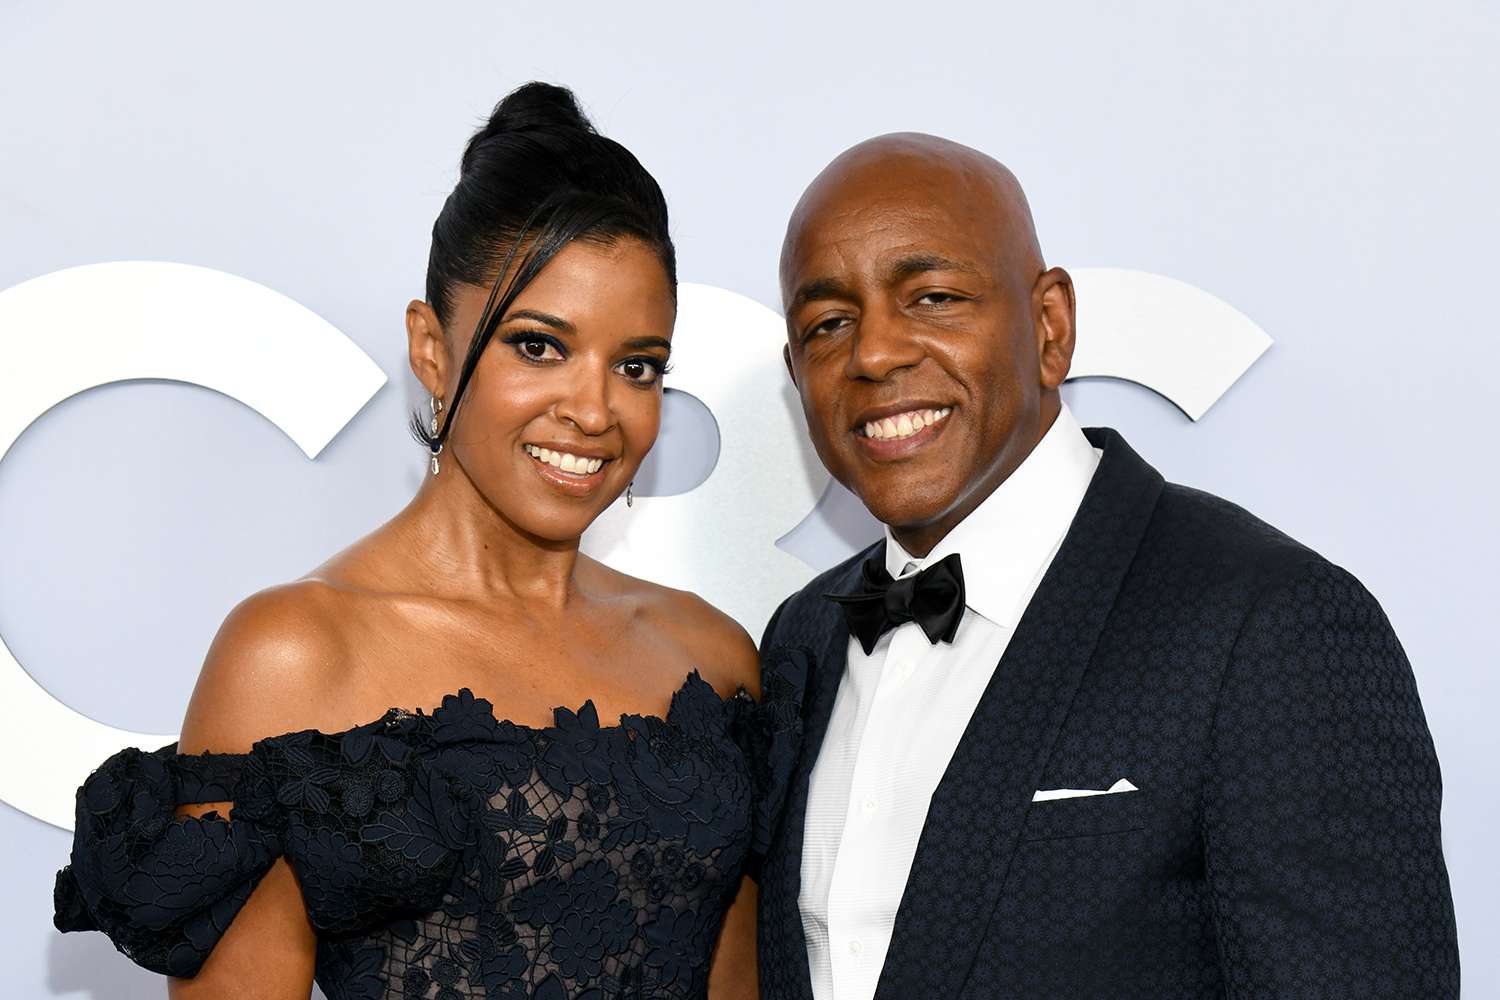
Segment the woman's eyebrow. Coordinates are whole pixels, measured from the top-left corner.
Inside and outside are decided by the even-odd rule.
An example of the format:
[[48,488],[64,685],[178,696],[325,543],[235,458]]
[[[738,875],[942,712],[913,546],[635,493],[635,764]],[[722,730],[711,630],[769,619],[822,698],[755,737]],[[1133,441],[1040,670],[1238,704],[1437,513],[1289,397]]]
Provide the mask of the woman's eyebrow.
[[650,348],[660,348],[671,352],[671,342],[665,338],[657,336],[644,336],[625,341],[625,347],[634,350]]
[[523,319],[532,321],[562,332],[571,334],[575,332],[575,326],[566,320],[548,313],[530,309],[520,309],[512,312],[507,316],[507,320],[514,320]]

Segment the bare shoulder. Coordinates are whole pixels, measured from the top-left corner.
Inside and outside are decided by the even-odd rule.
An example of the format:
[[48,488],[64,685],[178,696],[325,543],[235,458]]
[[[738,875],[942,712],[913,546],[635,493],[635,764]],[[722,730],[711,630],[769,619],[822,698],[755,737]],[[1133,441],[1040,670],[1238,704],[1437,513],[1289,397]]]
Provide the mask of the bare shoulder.
[[649,584],[654,588],[653,602],[661,627],[672,635],[688,652],[701,675],[724,697],[729,697],[741,686],[758,699],[760,695],[759,656],[754,642],[744,628],[728,615],[693,593]]
[[182,752],[245,752],[260,738],[308,728],[327,728],[337,711],[337,693],[348,656],[338,591],[311,578],[271,588],[243,600],[225,619],[210,647],[190,701],[179,743]]
[[[586,556],[580,560],[580,570],[596,592],[626,602],[633,618],[680,649],[684,658],[723,698],[731,697],[741,686],[758,699],[760,690],[759,656],[753,640],[735,620],[695,594],[626,575]],[[682,682],[680,674],[672,682],[673,689]]]

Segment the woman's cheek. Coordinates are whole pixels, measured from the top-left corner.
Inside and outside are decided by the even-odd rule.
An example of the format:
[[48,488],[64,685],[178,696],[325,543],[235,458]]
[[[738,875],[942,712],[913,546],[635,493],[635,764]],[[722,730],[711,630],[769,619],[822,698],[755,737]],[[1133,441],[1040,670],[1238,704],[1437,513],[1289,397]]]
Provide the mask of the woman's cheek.
[[632,461],[638,466],[657,439],[660,430],[662,390],[657,390],[649,394],[642,392],[643,402],[639,412],[633,415],[629,425],[625,429],[632,454]]

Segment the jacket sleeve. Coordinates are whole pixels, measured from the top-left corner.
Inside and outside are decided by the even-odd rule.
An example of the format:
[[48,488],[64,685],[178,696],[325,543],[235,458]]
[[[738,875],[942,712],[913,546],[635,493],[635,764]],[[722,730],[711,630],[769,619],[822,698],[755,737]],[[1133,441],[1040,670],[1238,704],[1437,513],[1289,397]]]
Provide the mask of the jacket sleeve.
[[1227,994],[1231,998],[1354,996],[1365,998],[1457,998],[1459,977],[1454,916],[1440,837],[1441,777],[1410,665],[1388,621],[1373,597],[1348,572],[1315,558],[1267,589],[1247,616],[1227,666],[1212,728],[1203,809],[1207,873]]
[[766,854],[781,813],[788,781],[800,739],[802,722],[795,697],[798,680],[807,673],[803,651],[774,648],[772,641],[781,612],[785,604],[777,608],[764,632],[761,644],[761,698],[759,702],[747,702],[735,726],[736,739],[748,759],[753,795],[751,830],[746,873],[759,882]]

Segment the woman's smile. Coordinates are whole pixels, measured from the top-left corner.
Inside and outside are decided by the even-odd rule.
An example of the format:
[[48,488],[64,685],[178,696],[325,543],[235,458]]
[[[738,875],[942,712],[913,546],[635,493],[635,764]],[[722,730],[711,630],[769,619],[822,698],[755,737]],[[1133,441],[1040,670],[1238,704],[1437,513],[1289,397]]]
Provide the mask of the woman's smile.
[[567,450],[561,447],[548,447],[528,443],[521,447],[530,458],[529,462],[543,482],[569,496],[580,497],[590,496],[604,483],[606,467],[614,460],[599,454],[590,454],[580,449]]

